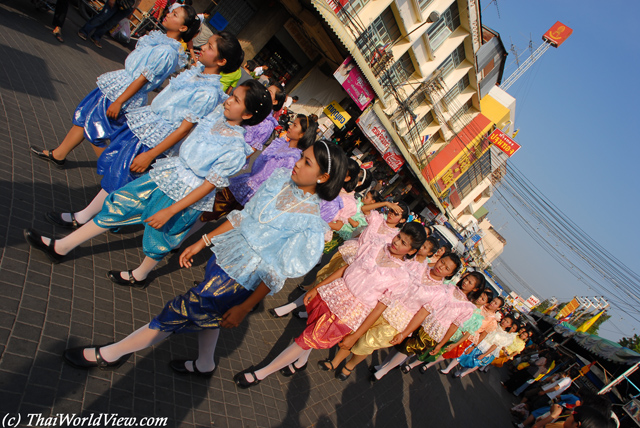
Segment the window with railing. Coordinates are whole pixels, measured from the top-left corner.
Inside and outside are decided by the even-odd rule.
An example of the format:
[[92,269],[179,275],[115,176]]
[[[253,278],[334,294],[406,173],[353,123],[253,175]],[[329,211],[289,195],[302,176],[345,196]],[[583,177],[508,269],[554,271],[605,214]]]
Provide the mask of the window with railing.
[[367,60],[371,61],[373,53],[378,47],[382,47],[393,42],[399,38],[401,34],[390,6],[379,16],[371,24],[356,40],[356,44]]
[[424,12],[427,8],[433,1],[434,0],[419,0],[419,5],[421,13],[422,12]]
[[363,24],[357,15],[369,2],[371,0],[349,0],[344,6],[340,0],[327,0],[329,4],[336,12],[336,14],[342,23],[347,27],[354,30]]
[[453,31],[460,26],[460,19],[457,1],[454,1],[449,8],[442,13],[439,20],[432,24],[427,31],[427,34],[429,39],[431,50],[434,51],[446,40]]
[[436,70],[436,73],[440,72],[440,77],[445,78],[449,74],[459,65],[465,60],[465,54],[464,43],[463,43],[457,48],[446,58],[443,61]]
[[411,110],[412,110],[416,109],[419,105],[425,102],[427,98],[425,91],[421,91],[416,94],[416,95],[412,96],[412,97],[408,105]]
[[491,173],[491,151],[488,150],[475,162],[458,178],[455,185],[462,200],[471,193],[475,187]]
[[455,100],[458,95],[463,92],[465,88],[469,86],[469,79],[468,74],[464,74],[466,75],[461,79],[447,92],[443,98],[443,102],[447,105],[451,105]]
[[414,74],[415,68],[408,52],[406,52],[399,60],[394,63],[384,76],[380,79],[380,83],[384,86],[390,84],[394,86],[401,86],[408,81],[410,77]]
[[449,122],[454,125],[454,131],[457,132],[464,126],[461,122],[464,118],[467,113],[472,107],[472,100],[470,99],[451,117]]
[[434,120],[431,110],[420,119],[416,122],[415,126],[410,126],[410,130],[408,134],[407,133],[407,138],[412,142],[417,142],[420,138],[420,133],[426,129]]
[[419,159],[426,159],[431,151],[431,148],[434,143],[439,140],[439,132],[435,132],[434,134],[430,135],[426,141],[425,142],[417,151],[417,155]]

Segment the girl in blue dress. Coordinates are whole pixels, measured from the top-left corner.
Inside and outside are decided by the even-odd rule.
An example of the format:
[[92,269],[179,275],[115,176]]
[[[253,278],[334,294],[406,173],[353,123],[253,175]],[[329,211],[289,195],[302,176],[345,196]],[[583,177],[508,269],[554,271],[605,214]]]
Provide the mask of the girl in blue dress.
[[141,265],[135,270],[126,272],[111,271],[107,274],[111,280],[121,285],[145,287],[147,275],[171,249],[177,246],[201,213],[212,206],[216,188],[228,186],[229,178],[239,171],[252,150],[245,142],[243,124],[251,125],[262,121],[271,110],[271,101],[268,91],[256,81],[248,81],[237,88],[232,96],[199,123],[182,145],[178,155],[157,160],[150,172],[135,180],[107,197],[101,211],[94,219],[61,240],[43,237],[34,230],[25,230],[25,238],[30,245],[44,252],[52,262],[58,263],[76,246],[112,228],[125,225],[144,223],[143,250],[146,256]]
[[67,213],[47,212],[45,218],[54,225],[76,229],[99,213],[107,196],[142,175],[153,161],[171,150],[173,146],[186,137],[200,119],[213,111],[215,107],[227,98],[221,87],[219,73],[235,69],[243,63],[244,53],[237,39],[227,31],[211,37],[207,44],[203,45],[200,55],[200,63],[172,79],[167,87],[156,97],[150,105],[134,109],[126,113],[127,122],[122,126],[98,160],[97,174],[104,176],[101,182],[102,189],[85,209],[76,213]]
[[126,119],[122,113],[147,104],[147,93],[158,87],[173,73],[187,64],[187,57],[179,41],[189,41],[197,34],[200,23],[194,10],[190,5],[176,9],[165,17],[163,24],[166,30],[166,35],[160,31],[153,31],[139,40],[134,51],[130,53],[126,60],[124,69],[106,73],[97,78],[97,87],[82,100],[74,112],[73,125],[60,145],[52,150],[43,150],[34,146],[30,147],[32,153],[60,167],[64,165],[67,155],[86,138],[92,143],[96,154],[100,155],[111,137],[124,123]]
[[64,353],[65,362],[79,368],[99,367],[103,369],[115,368],[123,364],[132,353],[157,344],[173,333],[198,331],[199,353],[196,360],[172,360],[169,366],[178,373],[211,376],[215,368],[214,355],[220,327],[236,327],[257,303],[267,295],[279,292],[287,278],[302,276],[312,268],[321,256],[324,243],[323,236],[327,226],[320,216],[320,199],[329,200],[337,196],[346,173],[346,156],[339,147],[322,140],[305,150],[293,169],[279,168],[267,179],[242,211],[232,211],[222,225],[185,250],[180,257],[180,266],[191,267],[194,256],[206,247],[211,247],[213,254],[207,265],[205,280],[186,293],[171,300],[152,321],[117,343],[108,346],[67,349]]

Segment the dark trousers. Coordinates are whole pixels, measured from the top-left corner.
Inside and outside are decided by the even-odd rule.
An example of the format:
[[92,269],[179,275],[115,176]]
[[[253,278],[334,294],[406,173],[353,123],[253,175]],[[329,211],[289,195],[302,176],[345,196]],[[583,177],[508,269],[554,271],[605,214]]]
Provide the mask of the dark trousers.
[[68,10],[70,0],[57,0],[54,12],[54,16],[52,24],[55,27],[62,27],[65,21]]
[[100,40],[106,33],[117,25],[123,18],[127,17],[132,13],[132,9],[121,10],[117,6],[111,7],[106,2],[103,9],[95,16],[88,21],[79,31],[95,40]]

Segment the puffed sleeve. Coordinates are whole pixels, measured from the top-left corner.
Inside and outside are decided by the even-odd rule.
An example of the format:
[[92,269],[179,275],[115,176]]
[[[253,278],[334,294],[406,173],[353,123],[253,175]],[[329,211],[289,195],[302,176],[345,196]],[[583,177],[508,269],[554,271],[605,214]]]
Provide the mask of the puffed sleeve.
[[194,124],[198,123],[201,119],[212,113],[217,106],[222,104],[228,97],[228,96],[218,89],[219,90],[201,90],[192,94],[186,102],[187,109],[184,120]]
[[172,73],[177,70],[180,58],[178,53],[175,49],[168,45],[158,45],[152,49],[146,59],[144,67],[141,73],[149,82],[154,83],[163,81]]
[[339,247],[339,251],[342,256],[344,261],[348,264],[352,264],[355,259],[357,255],[358,250],[360,246],[358,239],[353,239],[345,242]]
[[266,142],[273,132],[277,123],[272,116],[269,116],[259,124],[245,127],[246,131],[245,136],[245,142],[253,148],[257,150],[261,150]]
[[[217,187],[228,187],[229,183],[229,178],[241,170],[245,163],[246,156],[251,153],[247,153],[248,148],[242,139],[238,137],[229,138],[225,137],[220,137],[229,140],[234,140],[222,145],[226,151],[218,156],[212,165],[205,179]],[[245,150],[241,149],[241,146],[244,146]]]
[[483,318],[479,311],[474,311],[471,317],[461,325],[460,329],[466,333],[474,334],[481,326]]
[[285,244],[281,246],[275,258],[274,263],[269,263],[269,267],[260,273],[261,278],[273,294],[281,290],[287,278],[295,278],[303,276],[311,270],[317,263],[322,255],[324,244],[322,228],[312,225],[312,227],[307,228],[303,231],[292,234],[287,240]]
[[461,327],[466,321],[470,319],[473,314],[473,309],[470,305],[463,308],[461,308],[460,312],[456,317],[453,322],[456,326]]
[[344,205],[341,197],[338,196],[334,199],[330,201],[326,201],[322,200],[320,204],[321,217],[324,221],[328,223],[334,220],[337,213]]

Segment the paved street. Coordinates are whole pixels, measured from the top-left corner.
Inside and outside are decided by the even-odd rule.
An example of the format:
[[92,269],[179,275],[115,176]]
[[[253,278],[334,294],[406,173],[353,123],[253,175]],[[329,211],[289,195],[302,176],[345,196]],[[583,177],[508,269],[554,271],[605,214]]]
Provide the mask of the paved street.
[[[217,371],[209,381],[176,376],[167,365],[172,358],[193,358],[198,354],[195,335],[176,335],[155,348],[138,353],[117,371],[80,371],[63,364],[60,354],[67,347],[116,341],[149,321],[167,300],[189,288],[202,274],[207,254],[201,254],[192,270],[179,269],[176,255],[162,262],[152,276],[152,284],[143,291],[114,286],[105,276],[109,269],[125,270],[137,266],[142,258],[140,229],[105,234],[73,252],[68,261],[55,266],[25,244],[21,231],[27,227],[61,236],[67,233],[46,223],[42,214],[49,210],[65,211],[84,207],[100,189],[93,150],[87,143],[71,153],[64,171],[29,155],[29,144],[52,148],[65,136],[76,104],[94,87],[97,75],[120,67],[129,51],[108,39],[101,50],[74,35],[82,21],[72,6],[63,31],[66,43],[60,44],[51,34],[51,13],[36,12],[28,0],[1,0],[0,5],[0,146],[4,154],[0,158],[0,245],[0,424],[8,413],[26,418],[30,412],[44,415],[116,413],[121,416],[168,417],[168,426],[183,427],[419,427],[511,427],[508,408],[513,398],[501,390],[499,369],[482,376],[475,373],[461,381],[436,373],[402,375],[397,369],[375,385],[369,384],[367,366],[361,365],[346,383],[317,368],[316,363],[331,353],[317,350],[311,356],[308,370],[287,380],[276,373],[251,390],[238,390],[231,380],[236,371],[271,360],[301,332],[305,324],[297,318],[272,319],[266,310],[299,295],[292,280],[279,295],[271,297],[237,329],[222,331],[216,355]],[[372,356],[377,362],[384,353]]]

